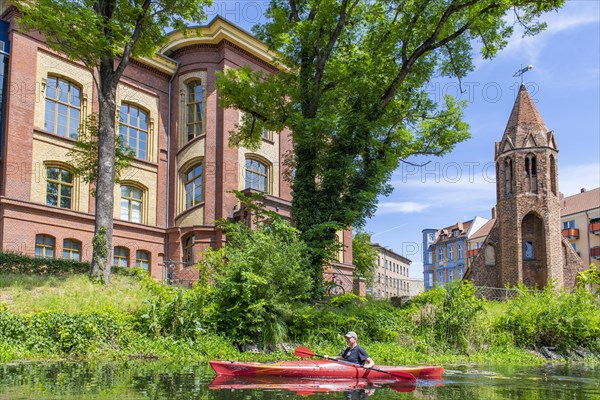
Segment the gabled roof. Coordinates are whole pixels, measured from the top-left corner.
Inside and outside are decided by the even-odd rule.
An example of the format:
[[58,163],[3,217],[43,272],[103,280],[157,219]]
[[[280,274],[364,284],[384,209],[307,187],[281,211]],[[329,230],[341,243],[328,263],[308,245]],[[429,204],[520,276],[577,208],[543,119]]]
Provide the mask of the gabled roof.
[[485,238],[490,232],[496,221],[496,220],[497,219],[493,218],[489,220],[483,225],[483,226],[472,234],[469,239],[473,240],[481,238]]
[[600,188],[596,188],[591,190],[582,192],[565,198],[561,201],[561,216],[566,216],[593,209],[600,208]]
[[[444,241],[452,240],[457,238],[466,237],[473,222],[473,220],[462,222],[458,222],[455,224],[438,230],[437,234],[437,238],[435,243],[446,242]],[[457,231],[460,233],[456,236],[453,236],[453,231]],[[444,236],[442,239],[442,234]]]

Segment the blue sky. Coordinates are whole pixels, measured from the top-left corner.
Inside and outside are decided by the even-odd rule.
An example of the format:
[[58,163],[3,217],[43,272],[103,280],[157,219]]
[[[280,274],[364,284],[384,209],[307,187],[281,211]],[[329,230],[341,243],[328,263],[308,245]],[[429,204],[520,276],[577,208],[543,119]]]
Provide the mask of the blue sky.
[[[390,248],[412,260],[411,276],[422,279],[421,230],[427,228],[440,228],[478,216],[489,218],[495,199],[494,143],[501,140],[521,79],[513,77],[514,72],[530,64],[534,67],[523,75],[523,79],[547,127],[554,131],[559,149],[559,190],[567,196],[578,193],[581,188],[591,189],[600,186],[600,2],[587,0],[571,0],[557,13],[546,14],[542,19],[548,23],[548,29],[535,37],[522,38],[518,30],[508,45],[494,60],[477,60],[475,70],[462,81],[464,93],[459,93],[457,81],[445,81],[431,82],[427,89],[435,99],[447,93],[468,101],[464,119],[471,125],[472,139],[458,145],[452,153],[442,158],[421,159],[412,161],[431,161],[426,167],[418,168],[405,163],[392,176],[393,194],[380,198],[377,214],[367,222],[366,230],[372,234],[372,240]],[[208,11],[210,17],[219,14],[246,29],[259,22],[268,5],[267,1],[216,1]]]

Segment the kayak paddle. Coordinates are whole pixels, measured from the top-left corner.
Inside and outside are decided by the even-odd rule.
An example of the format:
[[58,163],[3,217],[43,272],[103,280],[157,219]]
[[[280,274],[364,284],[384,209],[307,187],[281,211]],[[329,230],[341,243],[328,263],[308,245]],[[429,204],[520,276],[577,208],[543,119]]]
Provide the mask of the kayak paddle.
[[397,379],[412,382],[416,382],[416,378],[411,374],[407,372],[397,371],[386,371],[381,369],[375,368],[369,368],[356,364],[341,360],[334,359],[330,357],[325,356],[316,354],[311,350],[302,346],[295,348],[294,355],[304,358],[318,357],[343,364],[349,365],[358,368],[362,368],[366,370],[371,370],[384,373],[389,375]]

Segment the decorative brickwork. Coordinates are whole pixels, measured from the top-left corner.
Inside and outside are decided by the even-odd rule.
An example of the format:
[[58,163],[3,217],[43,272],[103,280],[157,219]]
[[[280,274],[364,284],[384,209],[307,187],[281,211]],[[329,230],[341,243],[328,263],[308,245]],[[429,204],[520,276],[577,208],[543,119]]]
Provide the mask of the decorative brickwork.
[[558,151],[553,132],[547,129],[524,85],[522,85],[517,97],[501,142],[496,143],[495,153],[497,184],[497,220],[485,241],[466,276],[480,286],[502,287],[507,284],[523,283],[529,287],[543,287],[549,282],[553,281],[562,286],[574,286],[578,272],[582,270],[581,259],[561,234],[560,203],[558,188]]
[[[241,208],[232,190],[246,189],[246,159],[259,159],[268,165],[265,206],[290,219],[292,194],[291,185],[284,173],[285,160],[293,149],[291,134],[287,129],[263,141],[263,145],[256,151],[229,147],[229,134],[240,124],[239,110],[220,108],[215,83],[218,71],[245,66],[271,74],[277,70],[267,46],[222,18],[215,18],[209,25],[199,28],[204,35],[185,35],[181,32],[172,32],[165,45],[155,57],[135,59],[126,68],[118,88],[117,102],[134,106],[137,111],[117,117],[120,126],[129,129],[121,118],[138,121],[137,115],[144,115],[144,139],[136,142],[144,151],[122,175],[127,185],[141,190],[143,197],[134,199],[122,195],[121,187],[115,184],[115,196],[113,245],[128,250],[127,266],[133,266],[146,260],[136,255],[147,255],[150,274],[156,278],[188,283],[199,275],[192,267],[206,248],[222,246],[226,238],[216,226],[218,219],[233,217]],[[81,123],[87,115],[98,111],[97,90],[93,83],[93,74],[83,65],[47,48],[40,34],[19,32],[9,8],[0,18],[10,21],[9,89],[4,111],[6,128],[0,156],[0,250],[35,255],[37,235],[49,237],[54,244],[51,255],[59,259],[74,241],[81,244],[80,256],[83,262],[91,259],[95,201],[91,194],[92,187],[74,178],[63,184],[70,189],[68,200],[59,207],[51,201],[54,182],[48,182],[47,165],[70,169],[68,154],[77,138],[65,137],[45,129],[47,116],[45,91],[49,89],[48,79],[58,78],[79,89],[82,98],[77,107],[81,114],[68,123]],[[340,235],[345,247],[341,258],[335,266],[352,276],[352,240],[351,229]],[[188,132],[190,120],[201,125],[201,129]],[[131,217],[134,203],[139,210],[139,216]],[[189,92],[189,83],[194,83],[194,92]]]

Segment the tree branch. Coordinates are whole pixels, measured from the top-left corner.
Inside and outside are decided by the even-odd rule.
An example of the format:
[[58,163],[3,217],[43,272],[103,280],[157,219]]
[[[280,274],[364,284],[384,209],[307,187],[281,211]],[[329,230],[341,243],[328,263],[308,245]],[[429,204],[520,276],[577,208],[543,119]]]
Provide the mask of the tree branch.
[[[434,50],[446,44],[455,39],[465,32],[470,26],[470,21],[467,22],[457,30],[443,39],[436,42],[439,34],[450,17],[457,12],[476,3],[480,0],[472,0],[465,3],[457,5],[453,2],[446,10],[438,22],[434,31],[411,55],[402,65],[400,72],[394,79],[382,97],[382,99],[374,116],[379,116],[387,106],[395,95],[397,90],[408,74],[413,64],[422,56],[427,52]],[[492,3],[478,13],[478,17],[485,15],[491,10],[499,7],[498,3]]]
[[148,11],[153,0],[145,0],[135,22],[135,27],[130,39],[124,47],[123,54],[118,66],[114,73],[118,80],[126,68],[126,67],[129,62],[133,48],[141,35],[145,26],[144,21],[148,16]]

